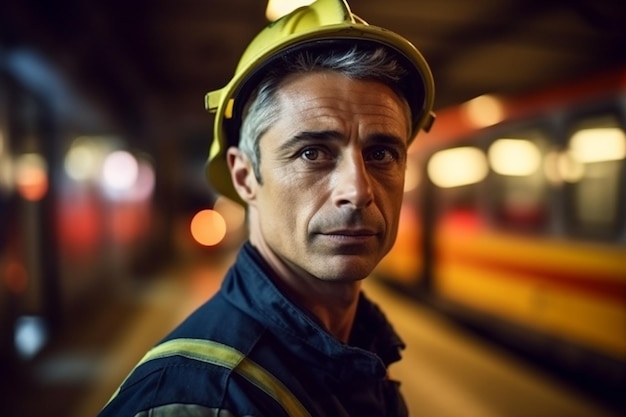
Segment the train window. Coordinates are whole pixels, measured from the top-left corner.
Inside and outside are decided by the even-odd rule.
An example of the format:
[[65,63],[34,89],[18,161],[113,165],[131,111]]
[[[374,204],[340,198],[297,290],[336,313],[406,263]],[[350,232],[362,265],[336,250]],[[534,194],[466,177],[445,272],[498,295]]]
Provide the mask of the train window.
[[488,184],[488,205],[496,225],[509,229],[534,232],[544,230],[549,220],[549,184],[543,169],[544,159],[550,142],[547,132],[541,129],[530,129],[500,135],[489,145],[487,153],[491,173]]
[[605,115],[583,119],[573,125],[570,132],[566,157],[562,175],[566,182],[566,203],[570,231],[579,236],[591,238],[610,238],[619,236],[624,227],[624,202],[626,191],[624,176],[626,152],[626,135],[616,115]]
[[427,167],[428,175],[431,181],[440,188],[450,188],[477,183],[484,179],[488,171],[487,164],[483,151],[478,148],[471,146],[465,146],[442,150],[434,154],[429,161]]
[[434,190],[434,206],[439,220],[443,222],[462,219],[464,223],[477,221],[479,217],[478,199],[477,194],[480,185],[488,173],[488,164],[484,151],[478,147],[470,145],[464,145],[437,151],[429,159],[426,168],[429,181],[436,186]]

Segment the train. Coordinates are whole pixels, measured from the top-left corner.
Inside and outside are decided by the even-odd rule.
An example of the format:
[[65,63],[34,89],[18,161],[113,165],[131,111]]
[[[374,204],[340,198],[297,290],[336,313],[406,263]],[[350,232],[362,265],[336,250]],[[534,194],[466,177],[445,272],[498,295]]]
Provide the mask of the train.
[[132,283],[148,257],[155,264],[159,257],[153,244],[167,240],[157,236],[159,216],[154,204],[156,181],[152,158],[142,149],[133,148],[126,132],[110,121],[95,101],[78,93],[55,67],[41,55],[31,50],[0,51],[0,365],[6,374],[17,374],[58,336],[97,305]]
[[410,149],[400,227],[396,244],[374,272],[374,277],[439,310],[478,331],[586,383],[623,399],[626,371],[626,69],[618,69],[516,95],[483,95],[467,102],[439,110],[432,132],[418,137]]
[[[243,230],[243,210],[233,203],[219,198],[204,180],[204,156],[180,154],[188,152],[184,146],[155,137],[149,117],[126,126],[100,97],[88,94],[57,65],[35,49],[0,50],[0,367],[8,382],[25,377],[27,369],[73,329],[91,327],[89,320],[118,300],[123,304],[129,294],[158,277],[163,269],[194,256],[220,256],[240,243]],[[208,122],[205,130],[193,134],[204,140],[211,136]],[[222,234],[215,232],[215,224],[222,225]],[[110,315],[125,314],[121,308]],[[197,228],[206,229],[199,236]]]

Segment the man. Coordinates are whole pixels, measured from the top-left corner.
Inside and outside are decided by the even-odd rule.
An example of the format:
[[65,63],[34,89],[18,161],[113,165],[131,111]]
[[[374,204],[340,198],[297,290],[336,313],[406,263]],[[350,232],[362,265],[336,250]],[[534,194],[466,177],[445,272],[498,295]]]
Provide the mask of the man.
[[342,0],[321,0],[296,11],[269,26],[255,38],[242,57],[234,78],[225,88],[207,95],[207,107],[216,112],[214,139],[208,169],[209,178],[219,192],[247,206],[249,236],[218,292],[143,358],[100,414],[104,416],[403,416],[408,414],[396,382],[387,378],[387,365],[399,360],[403,344],[377,307],[360,291],[361,283],[393,245],[398,225],[408,147],[415,134],[432,122],[433,85],[431,75],[421,55],[404,39],[383,29],[372,27],[355,17]]

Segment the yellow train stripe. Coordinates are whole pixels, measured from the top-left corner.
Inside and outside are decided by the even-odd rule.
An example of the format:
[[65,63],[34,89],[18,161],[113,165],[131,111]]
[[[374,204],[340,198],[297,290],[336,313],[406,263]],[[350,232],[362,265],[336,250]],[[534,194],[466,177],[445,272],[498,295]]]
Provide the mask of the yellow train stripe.
[[443,298],[492,315],[499,318],[512,321],[543,333],[579,344],[618,358],[626,359],[626,310],[623,304],[608,303],[602,298],[593,298],[579,292],[551,285],[549,281],[543,282],[534,281],[525,275],[508,271],[504,277],[501,271],[488,270],[471,265],[449,262],[437,266],[436,271],[435,291]]
[[463,228],[453,222],[443,222],[437,230],[433,287],[437,293],[444,298],[503,319],[521,324],[528,328],[625,360],[626,356],[626,246],[608,243],[579,242],[538,236],[520,236],[489,230],[482,226]]

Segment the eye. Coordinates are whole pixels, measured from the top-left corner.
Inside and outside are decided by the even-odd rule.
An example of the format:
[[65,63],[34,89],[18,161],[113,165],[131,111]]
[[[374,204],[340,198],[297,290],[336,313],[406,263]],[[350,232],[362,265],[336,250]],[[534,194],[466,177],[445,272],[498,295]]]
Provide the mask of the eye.
[[398,160],[398,156],[397,152],[387,148],[382,147],[378,147],[371,150],[365,154],[365,160],[373,162],[392,162]]
[[306,148],[300,154],[302,158],[308,160],[312,161],[317,160],[320,156],[320,150],[315,148]]
[[331,153],[326,149],[322,149],[324,148],[310,146],[303,149],[299,153],[299,157],[307,161],[316,162],[323,162],[328,161],[332,159]]

